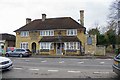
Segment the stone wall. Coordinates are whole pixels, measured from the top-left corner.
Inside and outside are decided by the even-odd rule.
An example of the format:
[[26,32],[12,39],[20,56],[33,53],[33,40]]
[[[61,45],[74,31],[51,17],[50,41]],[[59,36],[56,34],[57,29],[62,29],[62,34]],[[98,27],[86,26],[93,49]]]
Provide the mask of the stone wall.
[[96,47],[96,51],[95,55],[102,56],[104,56],[106,51],[105,50],[105,46],[98,46]]
[[[85,54],[88,55],[94,55],[96,52],[96,42],[97,38],[96,40],[96,35],[86,35],[86,37],[85,41],[86,39],[85,44]],[[88,42],[88,38],[91,38],[90,42],[89,40]]]

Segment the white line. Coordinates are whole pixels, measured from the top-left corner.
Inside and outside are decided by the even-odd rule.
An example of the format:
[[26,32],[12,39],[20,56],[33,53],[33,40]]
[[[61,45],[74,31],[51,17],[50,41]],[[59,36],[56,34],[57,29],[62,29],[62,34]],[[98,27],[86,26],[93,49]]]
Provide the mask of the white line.
[[48,62],[45,60],[44,61],[40,61],[44,63],[44,62]]
[[47,70],[50,72],[58,72],[60,70]]
[[74,73],[80,73],[80,71],[69,71],[67,72]]
[[64,63],[64,61],[60,61],[59,63]]
[[33,70],[38,71],[40,69],[30,69],[28,70]]
[[93,72],[93,74],[100,74],[100,72]]
[[104,64],[106,62],[100,62],[100,64]]
[[109,74],[109,72],[93,72],[93,74]]
[[77,63],[83,64],[85,62],[79,62]]
[[24,61],[29,62],[31,60],[26,60]]
[[12,68],[14,69],[21,70],[23,68]]
[[112,59],[104,59],[107,60],[114,60]]

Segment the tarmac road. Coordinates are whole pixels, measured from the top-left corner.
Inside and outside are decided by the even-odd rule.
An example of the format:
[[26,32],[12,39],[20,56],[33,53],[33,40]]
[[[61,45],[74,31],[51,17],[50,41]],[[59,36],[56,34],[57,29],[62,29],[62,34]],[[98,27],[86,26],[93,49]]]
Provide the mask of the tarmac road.
[[116,80],[116,78],[118,78],[117,74],[116,74],[112,71],[112,67],[113,61],[112,59],[84,59],[62,58],[31,58],[33,57],[27,58],[21,58],[11,57],[11,59],[13,62],[14,66],[12,70],[3,72],[2,75],[3,78],[93,78],[93,79],[95,78],[100,79],[98,78],[112,79],[112,78]]

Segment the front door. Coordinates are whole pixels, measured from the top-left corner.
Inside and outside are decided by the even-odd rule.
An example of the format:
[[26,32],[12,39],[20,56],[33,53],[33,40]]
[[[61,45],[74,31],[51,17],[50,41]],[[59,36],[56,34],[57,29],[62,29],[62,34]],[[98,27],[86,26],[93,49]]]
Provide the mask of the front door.
[[36,53],[36,43],[34,41],[32,44],[32,52],[35,53]]
[[62,52],[62,44],[60,43],[56,43],[56,54],[60,54],[61,56]]

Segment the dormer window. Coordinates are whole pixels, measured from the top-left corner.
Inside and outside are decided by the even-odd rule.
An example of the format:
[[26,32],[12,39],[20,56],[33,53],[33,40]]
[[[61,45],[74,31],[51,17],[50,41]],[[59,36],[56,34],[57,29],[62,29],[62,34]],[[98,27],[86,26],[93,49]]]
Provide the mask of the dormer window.
[[76,36],[77,34],[77,29],[71,29],[67,30],[67,36]]
[[23,31],[20,33],[21,37],[28,37],[29,35],[29,31]]
[[54,30],[41,30],[40,32],[40,36],[54,36]]

